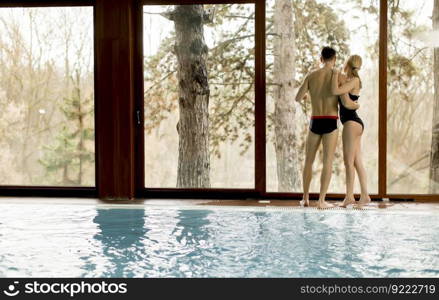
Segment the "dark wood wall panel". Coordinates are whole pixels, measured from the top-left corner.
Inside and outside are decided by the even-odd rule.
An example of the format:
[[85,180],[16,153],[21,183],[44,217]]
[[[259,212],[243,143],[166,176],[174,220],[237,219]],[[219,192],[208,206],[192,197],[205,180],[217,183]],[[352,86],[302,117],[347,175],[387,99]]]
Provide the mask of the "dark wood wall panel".
[[266,189],[266,104],[265,69],[265,49],[266,45],[265,30],[265,1],[259,1],[256,3],[255,26],[255,77],[255,187],[258,192],[265,195]]
[[135,189],[135,157],[134,88],[133,84],[134,80],[134,24],[133,20],[134,10],[134,0],[96,0],[95,9],[96,88],[95,102],[96,110],[96,122],[97,186],[99,198],[106,199],[129,199],[134,197]]
[[135,76],[135,90],[136,120],[137,124],[136,137],[136,171],[136,197],[142,197],[145,188],[145,163],[144,128],[144,89],[143,66],[143,6],[140,0],[136,4],[134,19],[134,23],[136,28],[136,33],[134,41],[136,46],[134,58]]
[[388,36],[387,31],[387,15],[388,9],[387,0],[380,0],[380,9],[379,50],[379,169],[378,180],[379,194],[381,197],[385,197],[387,193],[387,40]]

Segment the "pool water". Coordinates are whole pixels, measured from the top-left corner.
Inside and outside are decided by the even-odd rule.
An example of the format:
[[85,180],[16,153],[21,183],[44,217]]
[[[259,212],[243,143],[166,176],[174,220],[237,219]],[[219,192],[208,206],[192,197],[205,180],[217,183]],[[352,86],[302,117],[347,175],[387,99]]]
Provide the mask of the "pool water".
[[409,213],[405,211],[382,211],[293,209],[289,210],[261,209],[173,207],[145,206],[133,208],[86,205],[0,204],[0,277],[439,277],[439,213],[426,211]]

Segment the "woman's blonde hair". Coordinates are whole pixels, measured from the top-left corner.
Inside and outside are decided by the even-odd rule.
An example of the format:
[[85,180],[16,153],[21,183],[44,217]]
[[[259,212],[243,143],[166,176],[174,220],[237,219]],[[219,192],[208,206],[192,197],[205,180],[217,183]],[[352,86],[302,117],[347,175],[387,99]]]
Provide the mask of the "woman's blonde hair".
[[354,55],[350,56],[346,63],[351,69],[353,76],[358,78],[360,83],[360,87],[361,89],[362,85],[360,77],[358,73],[358,72],[362,65],[362,58],[358,55]]

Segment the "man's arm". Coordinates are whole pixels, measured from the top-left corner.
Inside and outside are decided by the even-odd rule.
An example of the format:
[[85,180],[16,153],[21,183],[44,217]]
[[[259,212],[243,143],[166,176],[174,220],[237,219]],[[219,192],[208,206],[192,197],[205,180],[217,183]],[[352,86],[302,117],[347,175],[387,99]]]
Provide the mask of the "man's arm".
[[343,84],[339,86],[339,80],[338,82],[339,72],[335,70],[334,71],[331,83],[331,92],[335,95],[341,95],[347,93],[357,86],[359,84],[359,80],[356,76],[351,80],[346,82]]
[[[358,102],[351,100],[348,94],[344,94],[340,96],[340,99],[344,107],[345,107],[348,109],[355,110],[359,108],[360,106],[358,103]],[[338,83],[339,85],[343,85],[346,81],[346,77],[342,74],[339,74],[338,79]]]
[[296,95],[295,101],[301,101],[306,95],[309,89],[308,82],[308,77],[307,75],[303,83],[299,89]]

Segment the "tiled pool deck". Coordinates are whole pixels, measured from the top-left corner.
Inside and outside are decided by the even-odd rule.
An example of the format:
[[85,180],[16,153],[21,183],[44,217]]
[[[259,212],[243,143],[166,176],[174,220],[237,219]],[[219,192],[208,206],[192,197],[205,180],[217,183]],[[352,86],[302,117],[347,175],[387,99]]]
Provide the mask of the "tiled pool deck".
[[[137,199],[130,201],[116,201],[118,200],[105,201],[94,198],[59,198],[37,197],[0,197],[0,204],[37,204],[88,205],[113,205],[111,204],[131,206],[132,205],[139,206],[143,205],[166,206],[224,206],[267,207],[286,207],[297,208],[300,206],[299,201],[295,200],[232,200],[202,199],[204,200],[190,199]],[[379,210],[383,209],[394,210],[434,210],[439,212],[439,197],[437,202],[431,201],[380,201],[374,201],[366,207],[369,210]],[[311,207],[315,207],[316,201],[310,200]],[[329,201],[331,203],[338,204],[342,201]],[[342,209],[338,207],[336,209]]]

